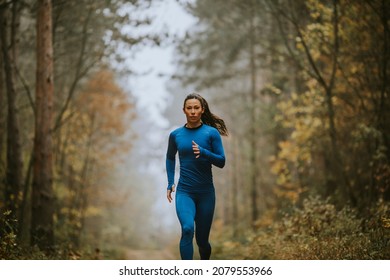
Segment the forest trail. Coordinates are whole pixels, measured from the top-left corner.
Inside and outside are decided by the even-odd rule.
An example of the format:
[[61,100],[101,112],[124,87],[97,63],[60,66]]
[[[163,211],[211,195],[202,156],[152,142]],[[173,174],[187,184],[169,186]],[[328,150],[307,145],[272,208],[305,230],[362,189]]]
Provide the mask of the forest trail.
[[137,249],[137,250],[133,249],[129,249],[125,251],[125,259],[132,260],[174,260],[178,258],[168,249],[154,250],[147,250],[149,249],[141,250]]

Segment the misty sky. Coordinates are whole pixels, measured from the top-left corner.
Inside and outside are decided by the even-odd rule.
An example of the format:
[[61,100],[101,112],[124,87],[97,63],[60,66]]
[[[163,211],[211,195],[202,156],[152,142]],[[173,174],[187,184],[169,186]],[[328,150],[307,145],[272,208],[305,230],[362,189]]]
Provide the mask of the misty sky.
[[[145,76],[131,79],[130,84],[132,92],[137,98],[139,109],[145,110],[156,126],[167,127],[168,123],[161,115],[162,111],[166,108],[166,103],[168,94],[165,87],[167,77],[159,77],[159,73],[169,74],[173,73],[174,67],[172,63],[174,52],[173,46],[161,48],[156,47],[152,48],[145,48],[135,56],[135,60],[131,60],[132,67],[141,72],[149,72]],[[176,34],[181,35],[194,23],[194,19],[182,9],[176,0],[165,0],[160,3],[148,11],[148,14],[153,15],[154,20],[152,25],[146,29],[155,32],[159,32],[168,29],[171,34]]]
[[[164,48],[152,47],[144,48],[134,56],[129,57],[129,67],[140,73],[149,73],[142,76],[129,76],[122,84],[136,99],[137,121],[132,125],[139,137],[132,150],[129,161],[129,167],[123,168],[133,168],[137,165],[139,177],[145,178],[144,184],[137,186],[143,190],[138,192],[138,196],[149,196],[152,201],[153,220],[152,224],[158,228],[170,228],[179,232],[178,223],[175,211],[174,203],[168,204],[166,197],[166,187],[167,181],[165,171],[165,155],[169,130],[173,127],[162,114],[168,105],[169,95],[166,88],[167,77],[174,72],[173,60],[174,46],[169,46]],[[147,15],[153,15],[154,20],[152,25],[144,29],[137,30],[137,32],[163,32],[167,30],[172,34],[182,35],[194,22],[193,18],[183,10],[175,0],[165,0],[147,11]],[[133,187],[130,182],[125,186]],[[160,73],[167,74],[161,77]],[[143,211],[141,208],[135,211]]]

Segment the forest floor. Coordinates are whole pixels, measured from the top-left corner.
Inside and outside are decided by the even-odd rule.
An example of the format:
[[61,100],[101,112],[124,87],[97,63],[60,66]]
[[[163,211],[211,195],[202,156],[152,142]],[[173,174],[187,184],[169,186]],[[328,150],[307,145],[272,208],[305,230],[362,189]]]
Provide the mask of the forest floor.
[[145,249],[147,250],[137,249],[127,249],[124,254],[125,259],[132,260],[173,260],[178,258],[168,249],[152,250]]

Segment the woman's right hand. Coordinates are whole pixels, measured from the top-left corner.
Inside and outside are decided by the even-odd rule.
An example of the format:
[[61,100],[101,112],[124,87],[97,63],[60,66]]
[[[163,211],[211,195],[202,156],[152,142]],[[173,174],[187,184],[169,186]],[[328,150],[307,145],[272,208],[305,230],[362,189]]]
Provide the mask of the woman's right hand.
[[170,204],[172,202],[173,198],[172,199],[172,194],[175,190],[175,186],[174,184],[170,190],[168,188],[167,193],[167,198]]

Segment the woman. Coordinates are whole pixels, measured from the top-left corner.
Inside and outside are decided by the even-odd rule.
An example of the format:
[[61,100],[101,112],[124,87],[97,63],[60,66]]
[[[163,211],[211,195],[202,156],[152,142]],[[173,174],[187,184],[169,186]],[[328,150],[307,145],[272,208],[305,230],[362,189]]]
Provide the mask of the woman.
[[176,212],[181,225],[182,233],[180,243],[180,254],[182,259],[193,259],[193,239],[194,233],[199,250],[200,258],[206,260],[210,259],[211,251],[211,246],[209,242],[209,235],[214,213],[215,203],[215,191],[212,176],[212,164],[222,169],[225,164],[225,157],[222,142],[220,135],[227,135],[228,133],[224,121],[210,112],[208,104],[206,100],[198,94],[194,93],[187,96],[184,101],[183,110],[187,120],[186,124],[170,133],[166,159],[166,168],[168,180],[167,197],[168,201],[172,202],[172,194],[175,190],[174,180],[175,172],[175,156],[178,151],[179,156],[180,172],[176,195]]

